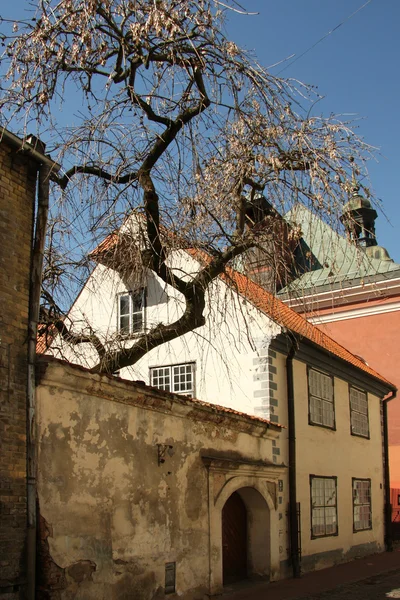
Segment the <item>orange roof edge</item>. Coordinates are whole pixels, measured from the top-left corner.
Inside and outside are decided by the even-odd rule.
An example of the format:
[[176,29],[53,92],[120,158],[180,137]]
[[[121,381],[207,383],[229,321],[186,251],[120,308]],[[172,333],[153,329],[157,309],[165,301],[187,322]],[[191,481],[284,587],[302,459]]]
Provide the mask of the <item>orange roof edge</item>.
[[234,285],[238,289],[239,293],[273,320],[293,333],[308,340],[328,352],[334,355],[378,380],[391,390],[397,390],[396,386],[366,364],[359,358],[297,313],[292,309],[271,293],[265,290],[245,276],[231,269],[227,269],[224,279],[231,278]]
[[[391,391],[397,390],[396,386],[366,364],[360,359],[325,333],[309,322],[304,317],[297,313],[270,292],[261,287],[246,276],[228,266],[220,277],[223,281],[259,310],[278,324],[339,358],[349,364],[363,371],[386,386]],[[118,232],[114,231],[105,238],[89,255],[93,257],[114,248],[119,236]],[[203,250],[193,248],[184,250],[197,261],[207,263],[213,259]],[[46,351],[41,343],[37,349],[42,352]]]
[[[228,266],[220,277],[225,283],[278,324],[339,358],[366,373],[383,384],[390,390],[396,391],[397,387],[336,341],[285,304],[277,297],[254,282],[248,277]],[[212,259],[205,251],[192,249],[187,252],[194,258],[202,262],[208,262]]]

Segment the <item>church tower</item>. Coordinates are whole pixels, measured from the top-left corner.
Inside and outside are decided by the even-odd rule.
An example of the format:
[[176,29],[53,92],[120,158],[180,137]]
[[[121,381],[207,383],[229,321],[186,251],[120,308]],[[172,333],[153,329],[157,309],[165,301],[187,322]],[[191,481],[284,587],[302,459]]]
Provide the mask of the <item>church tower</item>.
[[386,249],[377,244],[375,229],[375,221],[378,216],[369,199],[360,194],[360,188],[353,173],[352,193],[348,202],[344,205],[342,214],[340,219],[346,230],[349,239],[365,252],[371,258],[392,261]]

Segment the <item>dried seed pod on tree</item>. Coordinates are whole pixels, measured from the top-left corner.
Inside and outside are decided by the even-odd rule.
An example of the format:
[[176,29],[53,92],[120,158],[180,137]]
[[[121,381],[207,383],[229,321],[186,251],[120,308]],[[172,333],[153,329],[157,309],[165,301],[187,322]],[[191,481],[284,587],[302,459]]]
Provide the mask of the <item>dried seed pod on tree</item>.
[[[129,253],[125,236],[125,255],[130,254],[126,267],[138,272],[147,267],[184,296],[185,312],[173,323],[161,325],[138,336],[129,349],[102,340],[91,330],[80,331],[56,319],[58,330],[73,344],[94,343],[99,355],[98,369],[110,371],[132,364],[153,348],[204,324],[205,294],[210,283],[235,259],[253,248],[267,255],[280,278],[292,246],[275,219],[295,202],[303,202],[323,215],[339,215],[352,156],[361,164],[369,149],[352,133],[347,124],[313,115],[311,90],[299,83],[274,77],[224,35],[224,21],[230,10],[239,10],[235,1],[191,0],[40,0],[33,19],[18,23],[5,41],[0,105],[4,120],[20,118],[31,128],[35,124],[40,135],[48,140],[48,148],[66,170],[61,176],[52,177],[58,200],[53,204],[43,296],[50,307],[65,276],[76,277],[83,262],[78,247],[86,252],[92,242],[119,228],[128,214],[140,214],[142,233],[140,246],[134,238]],[[209,259],[190,280],[173,270],[167,260],[173,250],[189,246],[207,251]],[[269,210],[260,212],[260,195],[268,201]],[[121,259],[115,259],[115,268],[121,268]],[[277,257],[277,247],[285,249]]]

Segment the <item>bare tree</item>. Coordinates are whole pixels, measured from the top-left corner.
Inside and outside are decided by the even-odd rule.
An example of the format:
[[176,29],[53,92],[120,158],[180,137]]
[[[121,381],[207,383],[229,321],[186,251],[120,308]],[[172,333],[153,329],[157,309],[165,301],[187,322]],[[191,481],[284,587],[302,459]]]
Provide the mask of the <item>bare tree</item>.
[[[99,356],[97,369],[111,372],[137,362],[146,352],[204,324],[205,295],[210,283],[236,258],[252,249],[273,248],[276,262],[276,233],[286,245],[287,238],[276,224],[276,215],[298,201],[325,215],[339,215],[353,156],[361,166],[368,149],[345,124],[333,117],[326,119],[312,114],[313,93],[303,84],[274,77],[224,35],[224,19],[230,10],[241,11],[234,0],[40,0],[33,17],[17,24],[5,38],[0,106],[5,122],[21,117],[26,128],[35,125],[39,134],[49,140],[48,147],[65,169],[61,176],[53,176],[55,193],[47,259],[48,285],[44,293],[48,313],[58,330],[71,344],[94,343]],[[139,250],[136,241],[117,233],[109,266],[120,270],[124,259],[118,258],[118,248],[131,244],[129,269],[151,268],[164,282],[179,291],[185,299],[185,311],[174,323],[159,325],[137,337],[129,347],[103,343],[91,329],[76,333],[55,309],[56,291],[74,263],[84,265],[77,247],[89,247],[83,241],[99,239],[120,226],[126,214],[140,213],[144,229]],[[209,258],[190,280],[176,273],[167,262],[172,250],[189,247],[207,251]],[[256,211],[261,194],[268,200],[270,211]]]

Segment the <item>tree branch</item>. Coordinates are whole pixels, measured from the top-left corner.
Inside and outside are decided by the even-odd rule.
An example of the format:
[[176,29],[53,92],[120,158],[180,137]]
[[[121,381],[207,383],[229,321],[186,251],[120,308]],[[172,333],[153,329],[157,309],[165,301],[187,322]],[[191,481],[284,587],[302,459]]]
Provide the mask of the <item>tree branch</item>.
[[145,102],[142,98],[135,93],[133,89],[129,88],[131,100],[134,104],[138,105],[145,113],[149,120],[162,124],[169,128],[173,125],[173,120],[167,117],[163,117],[155,113],[149,104]]
[[[63,339],[68,343],[74,346],[79,344],[86,343],[93,345],[99,356],[100,360],[103,359],[107,352],[105,347],[93,330],[91,326],[88,327],[90,333],[86,334],[82,332],[78,333],[75,333],[65,325],[64,320],[54,315],[47,309],[41,305],[40,310],[41,317],[45,322],[45,327],[54,327]],[[47,301],[51,302],[53,308],[56,312],[60,312],[58,308],[50,294],[43,289],[41,294],[45,296]]]
[[186,309],[183,315],[173,323],[166,325],[160,324],[147,334],[141,336],[133,346],[129,348],[123,348],[117,351],[106,353],[92,370],[94,372],[106,372],[111,373],[135,363],[149,351],[161,345],[187,333],[205,324],[205,317],[202,315],[205,307],[205,292],[198,286],[192,285],[191,289],[188,288],[185,295],[186,301]]
[[80,333],[74,333],[72,330],[68,329],[64,322],[60,319],[52,323],[58,332],[65,341],[70,344],[74,346],[80,344],[85,343],[93,345],[99,356],[100,360],[103,360],[107,353],[105,347],[102,343],[97,335],[93,331],[91,327],[89,327],[90,333],[86,334],[82,332]]
[[51,176],[52,180],[60,186],[64,191],[73,176],[77,174],[87,174],[96,176],[110,182],[117,184],[124,184],[133,182],[138,179],[138,171],[133,171],[127,174],[120,176],[113,174],[111,174],[101,167],[94,165],[93,166],[87,165],[79,165],[71,168],[61,177],[57,176],[54,172]]
[[[179,132],[185,124],[189,123],[193,118],[200,114],[210,105],[210,101],[206,93],[200,69],[196,67],[194,77],[201,96],[196,106],[189,108],[183,110],[163,133],[158,138],[151,149],[149,150],[148,155],[140,168],[139,172],[150,172],[152,168],[163,153],[176,137]],[[202,91],[204,89],[204,95]]]

